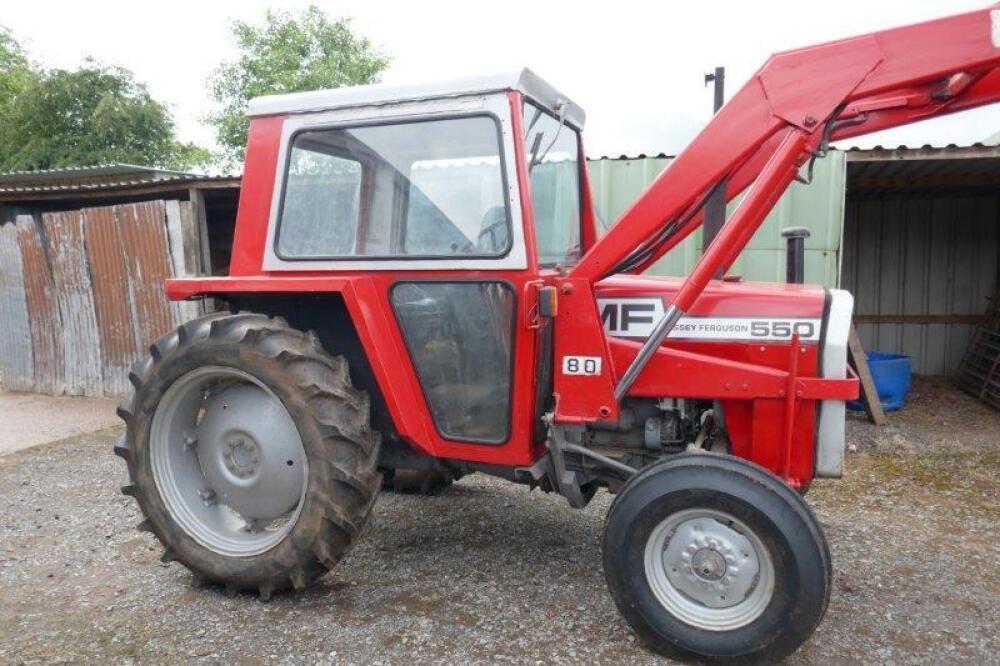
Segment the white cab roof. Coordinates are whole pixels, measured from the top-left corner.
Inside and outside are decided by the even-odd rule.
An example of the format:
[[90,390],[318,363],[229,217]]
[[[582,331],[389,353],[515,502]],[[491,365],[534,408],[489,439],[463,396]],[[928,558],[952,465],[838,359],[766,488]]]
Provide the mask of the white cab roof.
[[518,91],[553,112],[563,102],[567,103],[566,119],[581,130],[584,126],[585,114],[582,109],[528,68],[511,73],[422,84],[393,85],[379,84],[260,97],[252,99],[249,104],[249,116],[258,116],[315,112],[350,107],[379,106],[405,102],[511,91]]

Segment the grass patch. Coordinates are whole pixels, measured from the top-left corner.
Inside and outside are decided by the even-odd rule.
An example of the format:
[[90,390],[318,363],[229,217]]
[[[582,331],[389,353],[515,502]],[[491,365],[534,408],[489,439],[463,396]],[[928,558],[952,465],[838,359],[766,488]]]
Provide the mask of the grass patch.
[[995,498],[1000,481],[1000,451],[980,452],[940,452],[916,454],[873,453],[868,455],[870,462],[868,471],[888,485],[915,484],[936,492],[982,495]]

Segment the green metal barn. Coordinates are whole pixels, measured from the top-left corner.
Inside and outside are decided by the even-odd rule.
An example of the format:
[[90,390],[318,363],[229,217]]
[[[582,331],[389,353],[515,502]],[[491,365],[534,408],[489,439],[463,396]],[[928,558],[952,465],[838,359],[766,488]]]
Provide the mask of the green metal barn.
[[[779,232],[786,226],[807,226],[813,235],[806,241],[805,281],[851,290],[856,296],[855,323],[865,348],[911,355],[916,374],[955,375],[997,292],[1000,234],[1000,146],[979,144],[967,147],[934,147],[833,151],[817,163],[811,185],[793,184],[730,271],[753,281],[784,281],[786,245]],[[587,163],[598,210],[605,225],[612,223],[651,181],[671,162],[669,156],[598,158]],[[690,271],[702,249],[701,229],[655,265],[652,272],[665,275],[683,275]]]

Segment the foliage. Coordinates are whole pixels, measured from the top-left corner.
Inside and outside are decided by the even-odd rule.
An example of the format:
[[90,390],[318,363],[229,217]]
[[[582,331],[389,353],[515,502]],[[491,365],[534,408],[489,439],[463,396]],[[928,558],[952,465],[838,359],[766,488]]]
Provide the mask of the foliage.
[[13,37],[7,29],[0,25],[0,114],[8,106],[15,96],[21,92],[35,76],[35,70],[21,46]]
[[190,142],[172,141],[170,150],[162,164],[165,168],[181,171],[199,171],[206,172],[211,170],[216,165],[218,156],[211,150]]
[[32,63],[21,46],[6,29],[0,27],[0,170],[25,170],[122,162],[182,169],[208,166],[213,155],[203,147],[175,141],[173,121],[165,105],[152,98],[146,86],[136,81],[130,71],[117,67],[107,67],[89,59],[77,70],[42,70]]
[[105,67],[89,59],[77,71],[51,70],[35,76],[14,96],[7,108],[0,137],[0,170],[36,169],[120,162],[185,168],[206,162],[207,152],[192,145],[175,142],[173,121],[166,107],[152,98],[145,86],[136,81],[130,71],[116,67]]
[[256,25],[240,21],[233,22],[232,31],[240,54],[236,62],[222,63],[211,79],[211,94],[221,109],[207,119],[215,128],[218,142],[230,164],[241,161],[247,138],[248,121],[246,113],[249,100],[256,96],[374,83],[390,61],[366,39],[353,33],[348,19],[331,20],[319,7],[312,6],[297,14],[269,10],[262,24]]
[[[37,73],[22,47],[5,27],[0,26],[0,146],[6,145],[6,135],[12,131],[9,119],[14,102],[21,94],[37,77]],[[0,169],[2,169],[3,156],[0,152]]]

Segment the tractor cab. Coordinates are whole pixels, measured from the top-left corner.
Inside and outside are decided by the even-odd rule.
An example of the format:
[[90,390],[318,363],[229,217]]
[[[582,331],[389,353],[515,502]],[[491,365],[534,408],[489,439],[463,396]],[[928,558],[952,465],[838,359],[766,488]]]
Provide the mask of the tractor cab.
[[[580,136],[584,120],[584,111],[528,69],[516,73],[426,86],[373,86],[260,98],[251,102],[250,113],[256,126],[284,116],[277,145],[279,177],[274,179],[262,267],[266,271],[446,270],[515,270],[572,265],[581,253],[584,172]],[[521,175],[527,176],[531,186],[521,187]]]
[[[552,330],[538,318],[538,292],[543,283],[573,267],[596,236],[581,142],[583,110],[528,69],[511,74],[420,86],[373,86],[266,97],[251,101],[249,142],[230,278],[253,277],[271,283],[303,275],[326,283],[312,288],[329,293],[333,279],[374,290],[364,307],[387,324],[365,331],[352,311],[343,313],[364,341],[387,352],[381,364],[397,391],[387,392],[370,353],[364,353],[358,382],[376,398],[375,419],[384,430],[383,459],[412,453],[508,465],[532,465],[544,451],[545,433],[539,420],[551,406],[552,374],[540,369],[551,364]],[[257,294],[245,293],[226,300],[246,309],[291,315],[260,303]],[[309,324],[328,346],[336,344],[330,319]],[[353,307],[349,301],[330,306],[334,312]],[[192,281],[175,281],[170,288],[193,287]],[[406,387],[406,397],[396,409],[399,387]]]

